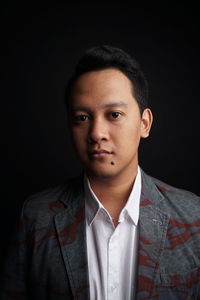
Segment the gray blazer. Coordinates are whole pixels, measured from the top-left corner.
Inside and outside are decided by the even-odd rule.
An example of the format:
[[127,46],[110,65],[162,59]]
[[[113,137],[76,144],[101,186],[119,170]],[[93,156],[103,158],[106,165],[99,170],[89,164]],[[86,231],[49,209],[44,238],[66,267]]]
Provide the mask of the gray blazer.
[[[67,184],[61,185],[33,196],[26,200],[23,207],[19,224],[6,261],[2,296],[3,300],[17,299],[15,300],[30,299],[39,300],[90,299],[88,273],[85,216],[83,185],[82,177],[77,179],[69,180]],[[134,300],[163,300],[188,299],[195,300],[200,299],[200,198],[189,192],[175,188],[149,176],[142,171],[142,192],[140,205],[139,228],[138,265],[137,272],[136,293]]]

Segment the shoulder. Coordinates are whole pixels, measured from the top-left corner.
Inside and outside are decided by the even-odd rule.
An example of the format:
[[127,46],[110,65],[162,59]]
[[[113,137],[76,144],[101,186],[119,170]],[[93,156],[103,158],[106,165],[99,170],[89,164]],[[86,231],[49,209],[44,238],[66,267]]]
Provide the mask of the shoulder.
[[65,183],[61,184],[51,187],[29,196],[25,201],[22,208],[22,214],[26,216],[32,216],[37,215],[37,217],[41,215],[43,218],[46,214],[50,217],[58,213],[64,209],[69,205],[72,198],[77,196],[77,190],[80,191],[80,187],[82,179],[81,177],[69,178]]
[[179,219],[184,218],[186,222],[190,222],[193,220],[198,220],[200,215],[200,197],[193,193],[189,191],[179,188],[175,187],[164,182],[158,179],[148,175],[143,172],[144,181],[148,182],[148,188],[153,187],[154,185],[154,189],[157,190],[157,194],[160,194],[160,201],[158,204],[158,208],[165,212],[172,217]]
[[181,197],[183,200],[186,196],[187,200],[189,198],[199,200],[200,198],[199,196],[192,192],[181,188],[176,187],[172,185],[170,185],[158,179],[151,176],[149,176],[162,194],[169,197],[173,196],[174,197]]

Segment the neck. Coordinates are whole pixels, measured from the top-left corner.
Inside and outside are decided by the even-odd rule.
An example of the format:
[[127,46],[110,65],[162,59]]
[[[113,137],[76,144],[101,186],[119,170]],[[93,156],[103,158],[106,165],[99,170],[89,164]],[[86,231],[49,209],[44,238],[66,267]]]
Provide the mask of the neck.
[[97,178],[90,176],[88,176],[90,183],[91,186],[95,194],[103,205],[114,219],[118,218],[121,211],[125,205],[127,201],[133,186],[137,174],[138,166],[132,171],[131,176],[124,178],[117,177],[111,178]]

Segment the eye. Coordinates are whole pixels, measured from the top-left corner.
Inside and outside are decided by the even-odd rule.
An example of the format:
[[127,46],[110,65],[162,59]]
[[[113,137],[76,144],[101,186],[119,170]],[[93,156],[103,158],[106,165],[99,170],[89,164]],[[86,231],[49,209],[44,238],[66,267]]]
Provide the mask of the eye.
[[112,112],[111,114],[112,118],[116,119],[120,117],[118,116],[121,116],[121,113],[119,112]]
[[87,115],[78,115],[74,117],[75,122],[83,122],[89,119],[89,116]]

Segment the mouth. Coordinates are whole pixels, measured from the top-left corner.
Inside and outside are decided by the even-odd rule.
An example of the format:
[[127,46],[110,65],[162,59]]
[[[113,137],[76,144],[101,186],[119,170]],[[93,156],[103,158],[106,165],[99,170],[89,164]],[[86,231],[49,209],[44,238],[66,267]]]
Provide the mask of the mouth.
[[90,151],[88,152],[89,156],[89,157],[94,158],[104,158],[109,156],[113,154],[113,152],[110,152],[106,150],[102,149],[98,150],[96,150]]

